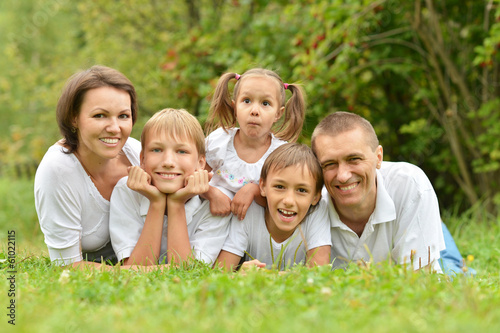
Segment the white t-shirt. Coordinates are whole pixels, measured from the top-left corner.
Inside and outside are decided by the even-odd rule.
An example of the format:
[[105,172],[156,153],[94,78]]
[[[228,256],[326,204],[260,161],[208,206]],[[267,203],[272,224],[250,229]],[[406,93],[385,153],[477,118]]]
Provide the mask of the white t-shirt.
[[[253,259],[257,259],[261,262],[266,263],[266,268],[272,268],[273,263],[282,270],[294,264],[305,263],[307,251],[322,246],[332,245],[329,230],[328,215],[326,203],[321,200],[317,206],[304,220],[289,238],[283,242],[279,243],[272,238],[267,228],[265,220],[265,209],[254,202],[250,206],[244,219],[241,222],[236,216],[231,219],[229,235],[222,249],[238,256],[243,257],[245,261],[252,259],[244,252],[246,251]],[[280,259],[280,251],[285,248],[283,254]]]
[[232,199],[235,193],[245,185],[249,183],[259,184],[261,170],[265,160],[271,152],[287,142],[277,138],[272,134],[272,139],[270,147],[260,160],[255,163],[248,163],[240,159],[234,147],[234,138],[239,128],[232,128],[227,130],[227,134],[221,127],[209,134],[206,140],[206,162],[212,168],[213,174],[210,185],[216,187],[222,191]]
[[340,221],[330,196],[324,187],[322,194],[322,200],[328,202],[331,227],[332,249],[333,267],[343,267],[347,262],[360,260],[378,262],[390,259],[399,264],[411,264],[411,250],[417,250],[413,260],[413,269],[429,265],[429,255],[433,270],[440,273],[441,269],[439,265],[440,251],[445,248],[437,197],[429,180],[422,170],[414,165],[402,162],[388,162],[384,161],[380,170],[377,170],[377,191],[376,206],[360,237],[348,227]]
[[[134,249],[141,234],[150,205],[149,199],[127,187],[127,177],[123,177],[114,188],[111,198],[110,219],[110,229],[111,243],[119,261],[129,257]],[[185,210],[189,240],[195,259],[211,264],[215,261],[228,234],[230,217],[214,217],[210,212],[209,201],[202,201],[199,196],[194,196],[185,205]],[[167,216],[164,216],[163,228],[159,263],[166,262],[167,242]]]
[[[35,204],[41,229],[44,234],[50,257],[53,262],[59,265],[66,265],[83,260],[82,252],[92,252],[103,250],[110,241],[109,232],[109,201],[103,198],[75,155],[62,153],[65,148],[56,143],[47,150],[36,172],[34,186]],[[132,165],[140,165],[139,155],[141,150],[140,142],[130,137],[123,147],[123,151]]]

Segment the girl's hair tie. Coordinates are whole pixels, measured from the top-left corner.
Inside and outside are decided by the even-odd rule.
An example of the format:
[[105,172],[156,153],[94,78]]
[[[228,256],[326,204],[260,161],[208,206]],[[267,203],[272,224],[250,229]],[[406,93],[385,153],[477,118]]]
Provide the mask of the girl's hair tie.
[[239,74],[235,73],[235,79],[238,80],[239,80],[239,79],[241,76]]
[[284,88],[285,90],[288,89],[289,84],[288,83],[284,83]]

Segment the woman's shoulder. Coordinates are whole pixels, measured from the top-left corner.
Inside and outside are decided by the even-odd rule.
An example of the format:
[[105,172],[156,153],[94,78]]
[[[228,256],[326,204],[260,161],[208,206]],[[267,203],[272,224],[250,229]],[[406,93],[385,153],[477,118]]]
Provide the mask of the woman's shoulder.
[[78,160],[72,153],[65,153],[66,148],[58,144],[55,144],[48,149],[37,169],[35,176],[35,190],[54,191],[58,191],[58,189],[65,186],[82,188],[84,185],[84,175]]
[[126,142],[123,148],[123,151],[133,166],[134,165],[140,165],[140,154],[142,147],[140,141],[134,138],[130,137],[129,137]]
[[75,156],[71,153],[67,153],[68,149],[58,143],[56,143],[48,148],[37,169],[37,173],[39,171],[55,170],[57,172],[63,171],[67,168],[71,168],[77,165],[78,161]]
[[141,145],[140,141],[132,137],[129,137],[126,142],[124,147],[128,147],[128,149],[133,149],[134,151],[141,150]]

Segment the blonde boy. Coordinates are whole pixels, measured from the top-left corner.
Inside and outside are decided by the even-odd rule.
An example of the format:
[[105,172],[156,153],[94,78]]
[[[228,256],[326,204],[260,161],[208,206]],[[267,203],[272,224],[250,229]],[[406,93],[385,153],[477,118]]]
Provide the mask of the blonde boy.
[[184,110],[165,109],[156,113],[145,125],[141,137],[142,150],[140,155],[141,167],[132,167],[129,171],[129,176],[122,179],[116,185],[111,197],[110,214],[110,233],[112,245],[118,259],[125,264],[151,265],[159,263],[179,263],[194,259],[211,264],[215,261],[228,233],[229,217],[215,217],[211,215],[208,201],[203,201],[198,195],[208,190],[208,174],[205,170],[205,154],[204,133],[196,118]]

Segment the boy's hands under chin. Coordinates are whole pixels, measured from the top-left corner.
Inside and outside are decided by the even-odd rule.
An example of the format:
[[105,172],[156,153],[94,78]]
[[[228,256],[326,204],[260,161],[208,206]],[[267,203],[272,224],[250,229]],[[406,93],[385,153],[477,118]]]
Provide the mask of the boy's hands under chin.
[[184,204],[186,202],[193,197],[197,195],[203,194],[209,190],[209,178],[208,171],[203,169],[197,169],[192,175],[188,176],[185,180],[185,186],[177,191],[167,196],[167,200],[170,201],[180,202]]
[[138,166],[133,166],[128,168],[128,175],[127,186],[131,189],[143,195],[151,201],[161,200],[165,199],[166,195],[158,190],[158,188],[151,184],[151,176],[140,167]]

